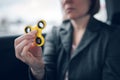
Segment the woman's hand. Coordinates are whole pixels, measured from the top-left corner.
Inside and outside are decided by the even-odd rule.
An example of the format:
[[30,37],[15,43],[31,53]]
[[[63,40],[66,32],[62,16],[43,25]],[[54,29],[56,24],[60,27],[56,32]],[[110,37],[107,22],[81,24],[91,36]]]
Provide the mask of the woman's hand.
[[42,57],[42,51],[41,47],[35,46],[34,41],[34,40],[36,36],[37,31],[32,31],[19,37],[15,39],[14,45],[15,49],[15,53],[16,57],[25,63],[28,64],[31,69],[32,72],[35,77],[38,78],[43,77],[44,73],[44,65]]

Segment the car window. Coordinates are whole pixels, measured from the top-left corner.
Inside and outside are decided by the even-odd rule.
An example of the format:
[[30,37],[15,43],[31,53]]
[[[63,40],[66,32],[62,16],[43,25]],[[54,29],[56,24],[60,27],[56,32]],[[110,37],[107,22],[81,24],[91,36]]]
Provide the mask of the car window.
[[[43,19],[47,22],[47,26],[46,27],[43,31],[43,33],[46,33],[50,31],[52,27],[52,26],[57,25],[58,25],[62,22],[59,21],[62,21],[62,13],[61,9],[60,2],[59,0],[0,0],[0,36],[6,36],[17,35],[24,34],[24,30],[25,26],[30,25],[34,26],[35,25],[36,25],[39,20]],[[105,4],[104,0],[101,0],[101,8],[100,12],[96,15],[94,16],[100,20],[105,21],[106,21],[106,11]]]

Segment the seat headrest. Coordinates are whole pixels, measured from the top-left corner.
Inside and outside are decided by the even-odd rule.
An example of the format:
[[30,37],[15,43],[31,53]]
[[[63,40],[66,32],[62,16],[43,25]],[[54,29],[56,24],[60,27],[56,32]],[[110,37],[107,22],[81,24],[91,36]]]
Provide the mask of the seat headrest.
[[118,13],[114,13],[111,20],[111,24],[116,25],[120,25],[120,12],[116,12]]

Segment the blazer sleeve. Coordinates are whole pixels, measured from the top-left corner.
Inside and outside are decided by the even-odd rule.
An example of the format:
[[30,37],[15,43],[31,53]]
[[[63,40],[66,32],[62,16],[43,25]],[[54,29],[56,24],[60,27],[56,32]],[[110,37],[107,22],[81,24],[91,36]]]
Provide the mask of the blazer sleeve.
[[57,64],[57,51],[56,53],[57,45],[56,47],[57,35],[55,34],[59,33],[57,31],[57,27],[53,27],[52,31],[47,34],[46,36],[46,40],[44,48],[43,57],[45,65],[45,80],[56,80],[57,73],[55,72],[57,72],[56,68]]
[[[56,58],[57,60],[56,47],[56,42],[54,42],[58,39],[56,39],[56,35],[57,31],[56,33],[57,27],[53,27],[53,28],[49,33],[48,32],[46,36],[45,43],[43,53],[43,57],[45,65],[45,74],[43,80],[56,80],[56,75],[57,77],[56,72],[56,60],[57,62]],[[29,75],[28,73],[28,75],[30,80],[36,80],[36,79],[32,74],[29,68],[28,70]]]
[[116,31],[112,36],[110,39],[109,45],[108,46],[107,53],[104,65],[103,70],[103,80],[120,80],[120,35],[119,37],[120,31],[119,33],[120,29],[119,31]]
[[28,69],[28,74],[29,80],[36,80],[36,79],[33,75],[29,67]]

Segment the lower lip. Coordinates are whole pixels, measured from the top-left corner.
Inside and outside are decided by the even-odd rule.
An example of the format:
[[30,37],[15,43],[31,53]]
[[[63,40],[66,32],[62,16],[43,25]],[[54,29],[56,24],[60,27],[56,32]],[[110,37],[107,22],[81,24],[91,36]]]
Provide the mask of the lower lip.
[[65,12],[69,13],[73,11],[75,9],[71,8],[70,8],[65,10],[67,11]]

